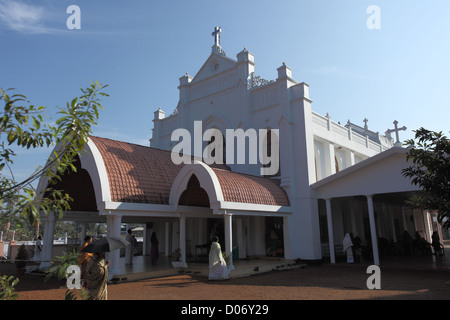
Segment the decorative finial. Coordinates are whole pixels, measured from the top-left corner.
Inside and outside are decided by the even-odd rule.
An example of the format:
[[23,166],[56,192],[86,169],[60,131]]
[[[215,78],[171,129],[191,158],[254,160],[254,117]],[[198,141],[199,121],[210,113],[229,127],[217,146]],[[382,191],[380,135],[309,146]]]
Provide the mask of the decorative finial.
[[215,31],[211,33],[214,38],[215,43],[214,44],[212,47],[212,50],[214,53],[226,56],[225,52],[222,49],[220,45],[220,39],[221,27],[216,26],[214,30]]
[[366,118],[362,121],[365,123],[364,128],[366,130],[368,130],[368,126],[367,122],[368,124],[368,119]]
[[212,32],[212,36],[214,37],[215,45],[216,46],[220,47],[220,38],[221,28],[217,26],[216,26],[214,30],[214,32]]
[[396,119],[393,123],[395,128],[393,129],[388,129],[385,134],[390,136],[391,133],[394,132],[396,133],[396,141],[394,145],[394,146],[401,147],[402,145],[399,139],[399,131],[405,131],[408,129],[404,126],[398,129],[398,122]]

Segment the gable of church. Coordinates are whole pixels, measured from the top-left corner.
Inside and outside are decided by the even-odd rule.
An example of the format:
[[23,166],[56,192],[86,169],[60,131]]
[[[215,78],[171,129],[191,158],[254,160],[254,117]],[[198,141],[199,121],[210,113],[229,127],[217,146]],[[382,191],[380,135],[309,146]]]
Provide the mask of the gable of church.
[[194,77],[190,84],[193,85],[207,79],[218,75],[224,72],[232,70],[236,67],[236,61],[233,60],[223,55],[219,54],[213,52],[205,62]]

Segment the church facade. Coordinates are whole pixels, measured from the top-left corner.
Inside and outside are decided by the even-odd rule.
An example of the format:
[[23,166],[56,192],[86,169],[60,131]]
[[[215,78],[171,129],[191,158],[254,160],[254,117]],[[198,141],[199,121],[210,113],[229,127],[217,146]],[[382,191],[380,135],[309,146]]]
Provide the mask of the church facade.
[[[151,142],[152,147],[170,150],[176,145],[171,136],[172,132],[178,128],[186,128],[194,135],[194,121],[202,121],[204,131],[213,128],[220,130],[225,138],[227,129],[257,130],[264,129],[270,130],[277,129],[279,136],[279,171],[276,175],[265,178],[279,182],[289,198],[289,214],[283,216],[283,237],[285,258],[322,259],[322,249],[320,237],[318,197],[311,185],[323,179],[393,147],[395,142],[390,137],[368,130],[367,119],[363,128],[350,122],[343,126],[333,121],[329,115],[323,116],[312,110],[308,84],[295,80],[291,69],[284,62],[277,70],[278,77],[272,81],[259,77],[255,71],[255,56],[245,48],[236,55],[236,59],[229,58],[216,40],[209,57],[193,78],[187,74],[180,78],[179,93],[179,102],[174,112],[168,116],[159,108],[154,115],[154,127]],[[237,160],[227,164],[233,172],[255,175],[259,175],[262,164],[236,164]],[[281,213],[274,212],[273,217],[280,217]],[[249,138],[247,148],[251,149],[251,142]]]
[[[334,122],[329,115],[321,115],[313,111],[308,84],[294,79],[293,72],[284,62],[277,68],[277,79],[267,80],[257,75],[254,55],[245,48],[234,59],[227,56],[220,44],[220,28],[216,28],[211,53],[194,77],[186,74],[179,79],[179,101],[173,113],[168,115],[160,108],[154,112],[153,129],[149,147],[92,136],[85,153],[81,154],[77,173],[64,176],[60,187],[68,191],[75,200],[72,212],[65,213],[65,218],[85,222],[106,222],[109,236],[120,236],[120,224],[132,222],[146,224],[145,233],[158,232],[163,253],[167,255],[179,249],[183,265],[210,243],[212,235],[218,235],[233,265],[233,258],[273,255],[289,259],[320,260],[325,257],[336,262],[335,250],[346,233],[360,234],[363,241],[371,244],[374,263],[379,264],[378,239],[382,236],[390,239],[399,238],[405,229],[412,233],[420,229],[426,237],[428,223],[424,223],[424,212],[406,207],[398,200],[417,189],[401,174],[401,169],[407,167],[406,152],[390,136],[391,130],[383,134],[369,130],[366,118],[363,127],[350,122],[344,125]],[[46,221],[44,243],[51,243],[55,219],[52,215],[42,218]],[[185,163],[173,163],[174,155],[180,157],[180,143],[185,143],[182,152],[190,160]],[[213,128],[223,136],[222,144],[213,144],[219,142],[204,133]],[[119,262],[119,254],[112,252],[112,273],[119,273],[113,266]],[[173,136],[177,129],[185,129],[190,137]],[[51,246],[44,246],[43,257],[51,258]],[[149,236],[144,241],[144,254],[149,250]],[[261,174],[269,167],[277,169],[270,174]],[[44,191],[47,182],[43,179],[38,187]],[[209,163],[207,157],[223,160]],[[240,129],[240,137],[229,134]],[[208,145],[223,146],[211,149]]]

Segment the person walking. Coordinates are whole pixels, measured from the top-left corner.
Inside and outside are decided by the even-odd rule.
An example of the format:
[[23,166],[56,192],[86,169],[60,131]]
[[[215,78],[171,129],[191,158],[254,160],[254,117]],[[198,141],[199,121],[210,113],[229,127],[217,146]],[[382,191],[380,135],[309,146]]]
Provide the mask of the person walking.
[[83,251],[88,245],[92,243],[93,240],[91,236],[87,236],[84,238],[84,242],[81,246],[79,250],[79,254],[78,258],[77,263],[80,267],[81,271],[81,275],[80,277],[83,282],[86,271],[87,265],[93,254],[89,252]]
[[347,232],[343,240],[343,250],[346,254],[347,258],[347,263],[354,263],[354,259],[352,247],[353,245],[350,234],[348,233]]
[[151,261],[152,265],[156,265],[157,261],[157,260],[159,257],[159,250],[158,248],[159,242],[156,236],[156,234],[154,231],[151,236],[151,251],[150,255],[151,257]]
[[87,264],[87,268],[85,276],[86,287],[88,296],[88,300],[107,300],[107,290],[108,268],[110,261],[105,262],[105,254],[102,252],[94,253],[94,254]]
[[219,239],[217,235],[212,243],[209,255],[209,280],[225,280],[229,278],[229,271],[221,251],[221,247],[219,243]]
[[126,256],[126,264],[128,265],[132,265],[133,258],[134,242],[133,236],[131,230],[132,229],[128,229],[127,236],[126,234],[125,240],[129,243],[126,247],[125,258]]
[[34,253],[32,260],[32,261],[39,262],[41,261],[42,243],[41,240],[42,240],[41,236],[38,236],[37,240],[36,238]]
[[442,255],[441,249],[441,245],[439,235],[437,231],[434,231],[432,235],[432,246],[434,250],[435,255],[437,256],[439,255],[437,254]]

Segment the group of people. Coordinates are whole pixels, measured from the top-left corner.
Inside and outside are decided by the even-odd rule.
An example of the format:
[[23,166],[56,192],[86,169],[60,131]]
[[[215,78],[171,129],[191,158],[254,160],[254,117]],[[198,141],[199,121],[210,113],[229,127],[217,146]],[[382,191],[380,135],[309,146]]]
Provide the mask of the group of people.
[[402,237],[402,241],[404,249],[406,255],[411,255],[413,251],[417,250],[424,254],[431,254],[431,249],[433,247],[434,255],[439,256],[444,255],[443,249],[438,232],[434,231],[431,237],[432,242],[430,243],[422,237],[418,231],[416,231],[414,240],[405,229]]
[[431,237],[432,242],[431,243],[431,244],[424,239],[417,230],[416,232],[415,236],[415,240],[413,242],[413,247],[418,250],[421,251],[422,254],[426,254],[430,252],[431,248],[432,247],[436,256],[440,255],[444,255],[443,249],[441,244],[439,235],[437,231],[434,231]]
[[[125,240],[129,243],[126,248],[125,256],[127,265],[132,265],[133,263],[133,257],[135,253],[137,245],[137,241],[134,235],[132,234],[131,229],[129,229],[125,238]],[[151,263],[152,265],[156,265],[157,261],[159,257],[159,246],[158,248],[159,242],[155,232],[153,232],[150,239],[151,243],[150,253]]]
[[[80,267],[81,271],[81,279],[83,286],[87,291],[88,299],[91,300],[107,300],[107,291],[108,269],[110,262],[109,260],[105,261],[105,252],[97,252],[93,253],[85,250],[86,247],[92,243],[93,239],[91,236],[86,236],[82,245],[79,250],[79,254],[77,263]],[[126,264],[132,264],[133,251],[137,241],[135,237],[131,234],[131,230],[129,230],[125,240],[129,243],[126,248]],[[151,263],[155,265],[159,256],[158,246],[159,242],[154,231],[151,237]]]
[[[440,255],[440,256],[444,255],[443,249],[438,232],[434,231],[431,238],[432,242],[431,244],[422,237],[418,231],[416,231],[415,237],[414,241],[412,238],[406,230],[405,230],[402,236],[402,241],[400,242],[403,247],[404,253],[406,255],[411,255],[415,248],[423,253],[421,254],[431,253],[431,247],[432,247],[436,256]],[[355,238],[351,233],[346,233],[343,240],[343,250],[347,257],[347,263],[355,263],[355,255],[358,256],[360,252],[361,248],[361,240],[356,234]]]

